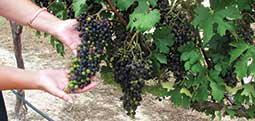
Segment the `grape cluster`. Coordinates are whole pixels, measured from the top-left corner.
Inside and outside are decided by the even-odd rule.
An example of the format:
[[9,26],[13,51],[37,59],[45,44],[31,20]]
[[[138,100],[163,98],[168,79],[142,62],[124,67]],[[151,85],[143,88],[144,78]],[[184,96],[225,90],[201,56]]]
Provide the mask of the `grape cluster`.
[[130,51],[126,54],[123,52],[118,53],[114,58],[113,62],[114,70],[114,75],[115,81],[121,85],[122,91],[124,94],[120,99],[123,103],[123,108],[127,111],[127,115],[128,115],[133,118],[135,117],[137,107],[140,105],[140,101],[142,101],[142,97],[141,93],[145,83],[145,80],[148,80],[152,75],[152,64],[150,60],[144,60],[140,58],[140,54],[137,52],[132,53]]
[[240,22],[237,26],[237,33],[240,38],[247,43],[252,44],[253,44],[254,37],[254,33],[250,25],[250,23],[244,22]]
[[161,21],[157,27],[166,26],[171,26],[172,28],[171,32],[175,37],[176,40],[172,47],[171,46],[170,52],[168,58],[168,63],[167,65],[170,71],[172,71],[176,79],[176,81],[179,81],[183,79],[185,75],[186,72],[184,68],[184,62],[180,60],[181,54],[182,53],[178,52],[178,48],[185,44],[185,43],[189,41],[193,42],[197,42],[200,38],[198,30],[195,29],[190,23],[187,16],[188,16],[186,13],[179,10],[177,8],[172,11],[169,11],[167,4],[164,4],[169,1],[165,0],[160,0],[158,1],[161,9],[160,10],[162,16],[161,17]]
[[74,91],[87,85],[90,84],[91,80],[90,80],[96,73],[99,69],[100,68],[99,63],[100,63],[102,59],[102,55],[105,54],[105,49],[107,45],[107,43],[111,41],[111,34],[112,36],[111,27],[109,21],[105,19],[103,20],[98,20],[94,17],[92,17],[85,13],[84,13],[77,19],[79,23],[77,30],[81,33],[80,36],[82,44],[80,44],[77,50],[78,52],[76,57],[72,60],[72,64],[70,68],[69,79],[70,80],[67,91]]
[[222,76],[225,82],[228,86],[235,87],[238,81],[237,79],[237,75],[231,70],[232,71],[228,71],[224,76]]
[[70,20],[71,19],[75,18],[75,13],[72,7],[72,1],[74,0],[65,0],[66,5],[67,9],[67,16]]
[[121,23],[117,21],[113,21],[114,26],[113,28],[115,32],[115,39],[113,39],[112,46],[113,49],[123,48],[124,46],[125,41],[127,38],[128,36],[129,38],[128,33],[125,28],[125,26],[121,24]]

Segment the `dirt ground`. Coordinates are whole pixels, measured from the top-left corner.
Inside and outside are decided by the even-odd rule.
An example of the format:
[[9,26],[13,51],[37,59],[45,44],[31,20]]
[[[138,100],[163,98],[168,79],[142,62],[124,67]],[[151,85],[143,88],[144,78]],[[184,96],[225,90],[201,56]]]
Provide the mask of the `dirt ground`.
[[[82,94],[72,96],[75,100],[72,106],[69,104],[42,91],[38,91],[32,90],[26,91],[26,99],[39,109],[44,112],[56,121],[129,121],[131,120],[125,113],[120,104],[119,97],[121,96],[121,92],[117,91],[115,87],[103,83],[103,80],[98,80],[99,84],[97,87],[90,91]],[[39,38],[35,37],[32,29],[25,27],[22,35],[23,55],[26,69],[30,70],[49,69],[65,69],[70,61],[71,56],[70,52],[67,52],[66,56],[62,57],[56,53],[49,43],[49,41],[43,37]],[[164,101],[160,102],[156,100],[154,96],[148,94],[144,96],[143,104],[138,109],[135,121],[207,121],[211,118],[205,115],[205,114],[172,106],[170,101]],[[8,21],[3,18],[0,18],[0,65],[16,67],[16,63],[13,51],[13,47],[9,25]],[[15,96],[8,90],[3,92],[10,121],[14,121],[14,114]],[[28,121],[46,121],[42,117],[29,108],[28,109],[27,117]],[[237,118],[231,120],[242,121],[246,121],[246,119]],[[231,119],[227,117],[222,119],[227,121]]]

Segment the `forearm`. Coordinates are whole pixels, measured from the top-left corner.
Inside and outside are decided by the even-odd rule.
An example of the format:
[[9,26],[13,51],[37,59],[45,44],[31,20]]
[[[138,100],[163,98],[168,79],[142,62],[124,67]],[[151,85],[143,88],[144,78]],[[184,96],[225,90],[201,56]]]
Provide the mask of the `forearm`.
[[[33,16],[36,12],[36,11],[40,9],[41,8],[30,1],[32,0],[0,0],[0,15],[6,17],[7,19],[15,21],[17,23],[24,25],[28,25],[29,22]],[[62,21],[53,15],[45,11],[41,13],[40,13],[34,21],[31,27],[37,30],[48,33],[54,35],[55,32],[54,32],[56,25],[57,25]]]
[[30,71],[9,67],[0,67],[0,90],[17,89],[38,89],[40,88],[39,84],[39,80],[36,72]]

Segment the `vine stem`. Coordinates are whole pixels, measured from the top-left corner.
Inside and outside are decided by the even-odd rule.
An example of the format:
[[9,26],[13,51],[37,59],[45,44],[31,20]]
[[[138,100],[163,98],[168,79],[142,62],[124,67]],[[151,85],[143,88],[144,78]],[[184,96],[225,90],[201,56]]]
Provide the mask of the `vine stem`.
[[112,3],[112,1],[111,0],[107,0],[108,3],[110,7],[117,17],[119,18],[120,22],[121,22],[126,26],[127,26],[127,22],[125,20],[119,13],[115,7]]

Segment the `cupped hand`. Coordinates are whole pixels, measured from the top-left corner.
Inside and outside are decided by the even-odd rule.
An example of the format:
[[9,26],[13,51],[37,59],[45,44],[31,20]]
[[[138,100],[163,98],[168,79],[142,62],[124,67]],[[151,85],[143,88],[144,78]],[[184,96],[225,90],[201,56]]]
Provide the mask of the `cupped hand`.
[[79,36],[79,32],[76,29],[77,24],[78,26],[78,22],[74,19],[70,19],[68,20],[62,21],[58,23],[55,27],[54,37],[55,36],[57,38],[67,46],[71,49],[74,54],[77,54],[77,51],[76,50],[78,46],[81,42],[81,40]]
[[[71,102],[72,102],[72,99],[70,95],[69,95],[64,91],[65,89],[68,85],[67,73],[66,71],[58,70],[43,70],[39,72],[39,83],[41,90],[43,90],[49,93],[66,101]],[[92,82],[92,83],[82,89],[77,90],[75,93],[82,93],[87,91],[95,87],[97,84],[96,82]]]

